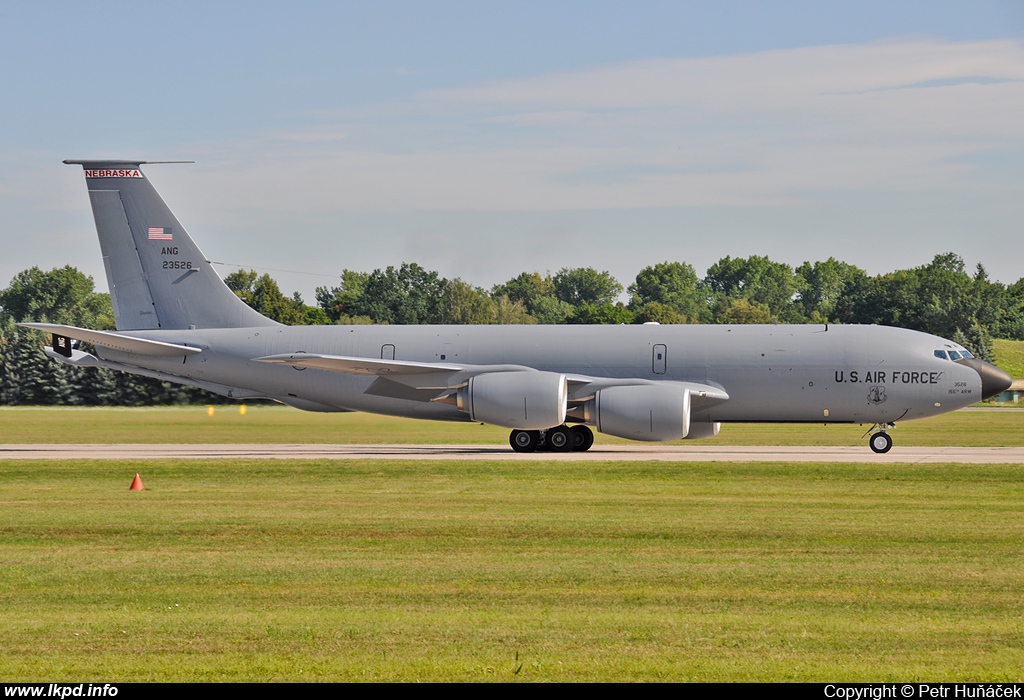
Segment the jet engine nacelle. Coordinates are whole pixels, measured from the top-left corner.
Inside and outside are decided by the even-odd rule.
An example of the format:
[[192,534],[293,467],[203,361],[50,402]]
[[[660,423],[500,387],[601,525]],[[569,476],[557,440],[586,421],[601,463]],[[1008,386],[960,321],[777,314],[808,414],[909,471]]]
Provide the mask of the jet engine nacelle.
[[585,420],[600,432],[633,440],[654,441],[668,441],[686,437],[690,429],[690,394],[687,388],[665,384],[659,385],[615,386],[599,390],[592,401],[585,407]]
[[684,439],[699,439],[708,438],[716,436],[719,432],[721,424],[720,422],[697,422],[695,421],[690,423],[689,430]]
[[457,403],[459,409],[469,414],[472,420],[494,425],[522,430],[541,430],[559,426],[565,421],[568,391],[566,377],[562,374],[539,371],[518,371],[485,373],[472,377],[466,386],[459,389]]

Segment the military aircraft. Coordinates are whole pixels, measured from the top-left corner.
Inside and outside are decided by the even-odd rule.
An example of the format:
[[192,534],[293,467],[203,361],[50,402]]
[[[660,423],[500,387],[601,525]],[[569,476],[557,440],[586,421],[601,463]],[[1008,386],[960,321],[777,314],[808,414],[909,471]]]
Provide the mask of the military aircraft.
[[[415,326],[284,326],[260,315],[231,292],[144,175],[141,160],[65,160],[83,167],[116,319],[116,332],[42,323],[21,324],[52,333],[47,355],[76,366],[106,367],[194,386],[237,399],[266,398],[308,411],[360,411],[433,420],[482,422],[512,429],[509,445],[518,452],[588,450],[596,431],[633,440],[662,441],[713,437],[723,422],[871,423],[869,446],[879,454],[893,446],[888,431],[898,422],[946,413],[1000,393],[1012,383],[1009,376],[957,344],[935,336],[899,328],[851,325]],[[80,340],[93,345],[95,355],[78,348]]]

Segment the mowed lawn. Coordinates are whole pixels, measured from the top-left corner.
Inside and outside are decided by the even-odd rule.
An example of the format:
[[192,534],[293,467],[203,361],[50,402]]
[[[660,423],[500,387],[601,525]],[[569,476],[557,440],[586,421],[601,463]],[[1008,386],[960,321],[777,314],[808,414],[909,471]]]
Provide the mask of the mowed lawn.
[[993,339],[993,349],[997,365],[1009,373],[1013,377],[1019,379],[1024,377],[1024,341],[1018,340]]
[[[472,423],[441,423],[355,413],[322,414],[305,412],[277,405],[247,405],[244,415],[237,405],[216,406],[210,416],[206,406],[150,408],[0,408],[0,444],[43,443],[85,444],[104,443],[310,443],[333,444],[385,443],[482,444],[507,445],[509,430]],[[892,433],[896,446],[1024,446],[1024,411],[1009,409],[976,410],[969,409],[921,421],[901,422]],[[704,447],[717,445],[865,445],[868,425],[830,425],[726,424],[714,439],[685,443]],[[621,444],[628,441],[597,434],[596,444]]]
[[[1024,469],[1019,465],[721,464],[192,460],[186,461],[0,462],[0,676],[9,681],[284,680],[574,681],[696,680],[1021,681],[1024,652]],[[126,490],[136,470],[144,476],[146,491]]]

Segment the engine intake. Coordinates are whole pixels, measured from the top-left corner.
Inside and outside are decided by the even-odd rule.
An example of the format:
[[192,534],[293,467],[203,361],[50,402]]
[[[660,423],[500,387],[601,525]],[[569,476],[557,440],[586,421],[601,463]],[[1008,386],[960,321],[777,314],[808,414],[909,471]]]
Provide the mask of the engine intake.
[[585,420],[600,432],[633,440],[652,441],[662,441],[675,440],[687,437],[690,429],[690,394],[687,388],[669,384],[654,385],[614,386],[599,390],[592,401],[585,408]]
[[472,420],[499,426],[524,430],[542,430],[560,425],[565,421],[568,391],[566,377],[562,374],[538,371],[519,371],[515,372],[494,372],[473,376],[465,387],[459,389],[457,397],[457,407],[468,414]]

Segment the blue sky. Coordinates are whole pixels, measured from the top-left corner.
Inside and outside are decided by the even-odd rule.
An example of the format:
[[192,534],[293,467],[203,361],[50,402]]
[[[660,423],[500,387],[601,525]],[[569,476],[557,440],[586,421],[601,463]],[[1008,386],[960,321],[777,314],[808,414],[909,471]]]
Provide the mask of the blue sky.
[[834,256],[876,274],[928,262],[935,253],[954,251],[1006,283],[1024,275],[1024,2],[632,2],[230,3],[0,2],[0,125],[0,208],[5,255],[0,256],[0,285],[28,266],[75,265],[106,286],[80,170],[59,164],[63,158],[124,157],[157,160],[196,159],[196,165],[149,166],[147,173],[210,259],[271,270],[287,293],[297,289],[311,303],[315,286],[334,284],[342,268],[364,270],[409,261],[487,287],[525,271],[587,265],[611,272],[626,286],[646,264],[684,259],[701,273],[722,256],[766,255],[793,265]]

